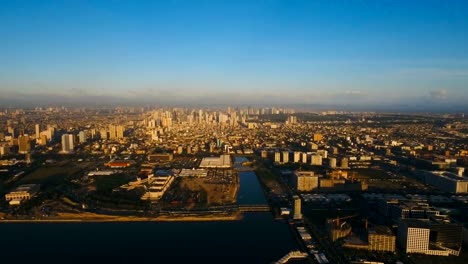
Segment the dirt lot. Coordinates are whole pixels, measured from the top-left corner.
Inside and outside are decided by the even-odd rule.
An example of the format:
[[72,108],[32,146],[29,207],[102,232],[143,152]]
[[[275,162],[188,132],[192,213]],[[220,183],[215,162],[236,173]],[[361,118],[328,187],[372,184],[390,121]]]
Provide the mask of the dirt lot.
[[208,205],[215,204],[230,204],[236,202],[236,196],[239,185],[236,182],[223,184],[219,183],[206,183],[205,178],[183,178],[180,183],[180,187],[189,189],[192,191],[199,191],[204,190],[207,194],[207,201]]

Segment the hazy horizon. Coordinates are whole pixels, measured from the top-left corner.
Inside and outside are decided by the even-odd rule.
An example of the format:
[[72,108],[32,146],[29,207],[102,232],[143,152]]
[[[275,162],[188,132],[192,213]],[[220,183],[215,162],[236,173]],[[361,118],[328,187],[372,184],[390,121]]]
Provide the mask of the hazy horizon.
[[129,104],[208,105],[212,104],[239,105],[259,104],[286,105],[314,105],[318,107],[342,109],[462,112],[468,110],[468,34],[468,2],[439,1],[410,2],[404,1],[147,1],[48,1],[14,1],[2,2],[0,10],[0,33],[3,40],[0,44],[0,106],[80,104]]

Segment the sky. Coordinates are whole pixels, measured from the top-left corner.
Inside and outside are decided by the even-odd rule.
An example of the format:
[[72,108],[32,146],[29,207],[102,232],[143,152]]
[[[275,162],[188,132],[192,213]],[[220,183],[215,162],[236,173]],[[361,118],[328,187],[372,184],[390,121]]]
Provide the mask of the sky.
[[405,108],[467,110],[468,94],[468,1],[393,0],[357,1],[244,0],[224,1],[215,0],[119,1],[71,1],[29,0],[15,1],[0,1],[0,105],[9,102],[56,103],[111,102],[232,104],[309,104],[314,105]]

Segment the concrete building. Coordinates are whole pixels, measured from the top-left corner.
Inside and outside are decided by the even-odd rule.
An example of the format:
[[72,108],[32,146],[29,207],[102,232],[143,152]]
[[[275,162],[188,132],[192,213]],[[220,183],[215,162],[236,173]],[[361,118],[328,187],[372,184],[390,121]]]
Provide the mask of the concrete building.
[[440,211],[430,206],[427,203],[421,202],[403,201],[396,204],[392,204],[389,206],[391,218],[396,222],[401,219],[427,219],[434,216],[440,216]]
[[282,163],[289,163],[289,151],[283,151],[282,154]]
[[307,153],[302,153],[302,163],[307,163],[308,161],[308,157]]
[[279,152],[275,152],[274,157],[274,162],[277,163],[281,163],[281,153]]
[[348,159],[346,158],[342,158],[341,161],[341,168],[343,169],[347,169],[349,168]]
[[329,167],[333,169],[337,167],[337,162],[336,158],[329,158]]
[[384,226],[375,226],[368,229],[368,248],[370,251],[374,251],[395,252],[396,250],[396,237],[388,227]]
[[78,137],[79,143],[86,143],[87,139],[87,136],[85,131],[81,131],[78,133]]
[[293,219],[296,220],[302,220],[302,215],[301,202],[301,198],[299,196],[295,195],[294,197],[293,195],[294,205],[294,212]]
[[39,124],[35,124],[35,138],[38,139],[40,138],[40,126]]
[[297,151],[295,151],[294,154],[294,163],[299,163],[301,158],[301,152]]
[[18,205],[24,200],[28,200],[32,198],[39,191],[40,187],[40,185],[36,184],[24,184],[26,185],[21,185],[5,195],[5,199],[10,202],[10,205]]
[[140,198],[143,200],[159,200],[164,194],[170,186],[174,180],[174,176],[170,175],[166,175],[162,176],[157,176],[149,180],[149,187],[147,188],[147,192]]
[[444,172],[438,171],[421,171],[420,174],[423,178],[424,182],[433,186],[443,191],[454,193],[468,193],[468,177],[460,176],[456,174],[450,172],[442,171]]
[[459,256],[461,250],[463,239],[463,226],[458,224],[448,223],[444,220],[438,221],[434,220],[408,219],[403,219],[399,221],[398,230],[398,241],[401,248],[405,250],[406,253],[413,253],[440,256],[447,256],[452,255]]
[[62,147],[62,153],[72,153],[74,149],[74,136],[71,134],[64,134],[61,139]]
[[199,167],[202,168],[230,168],[231,166],[231,160],[230,155],[222,155],[219,157],[207,157],[203,158],[201,162]]
[[296,171],[294,174],[294,184],[297,191],[302,192],[306,192],[311,191],[318,188],[319,186],[319,177],[314,175],[314,172],[310,171]]
[[25,154],[30,152],[31,150],[31,146],[30,137],[27,135],[20,135],[19,137],[18,135],[18,139],[19,153],[21,154]]
[[149,162],[166,161],[172,161],[173,159],[173,154],[171,153],[161,153],[159,154],[149,154],[147,158]]
[[323,135],[321,134],[316,133],[316,134],[313,135],[313,140],[316,142],[318,142],[322,140],[323,139]]
[[318,155],[312,155],[311,158],[311,165],[322,166],[322,156]]
[[10,146],[7,144],[0,144],[0,156],[8,155],[10,152]]

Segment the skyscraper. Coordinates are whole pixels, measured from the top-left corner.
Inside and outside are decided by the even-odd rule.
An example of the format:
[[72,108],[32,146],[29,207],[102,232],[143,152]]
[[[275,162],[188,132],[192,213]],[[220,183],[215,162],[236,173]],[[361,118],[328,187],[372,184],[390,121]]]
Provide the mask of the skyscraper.
[[298,196],[296,195],[293,197],[294,201],[294,214],[293,219],[296,220],[302,220],[301,202],[301,198]]
[[80,131],[78,135],[79,141],[79,143],[85,143],[87,139],[87,136],[85,131]]
[[18,138],[19,153],[21,154],[25,154],[30,152],[31,148],[30,137],[27,135],[20,135]]
[[74,146],[74,136],[71,134],[66,134],[62,135],[62,153],[69,153],[73,152]]
[[35,124],[35,135],[36,139],[39,139],[40,137],[40,126],[39,124]]

